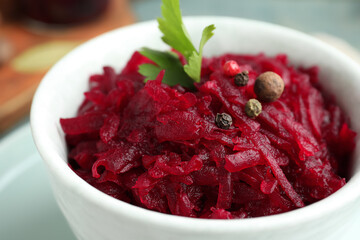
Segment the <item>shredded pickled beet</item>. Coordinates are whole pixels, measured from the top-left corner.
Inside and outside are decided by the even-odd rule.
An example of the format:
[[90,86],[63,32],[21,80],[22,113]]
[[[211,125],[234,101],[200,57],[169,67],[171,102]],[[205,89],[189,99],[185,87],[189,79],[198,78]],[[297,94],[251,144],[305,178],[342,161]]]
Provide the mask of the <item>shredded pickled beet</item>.
[[[196,84],[196,91],[187,90],[180,86],[170,87],[161,83],[164,72],[160,73],[156,80],[143,83],[144,79],[137,71],[140,64],[151,62],[136,51],[123,71],[119,75],[110,67],[104,67],[104,73],[90,76],[89,91],[85,93],[85,99],[79,109],[77,117],[60,120],[69,148],[69,166],[83,179],[101,191],[123,201],[148,209],[170,214],[192,217],[222,219],[248,218],[282,213],[314,203],[332,194],[345,184],[351,155],[355,147],[355,133],[350,129],[343,112],[335,103],[324,96],[319,88],[317,67],[296,69],[289,64],[285,55],[270,57],[263,55],[227,55],[203,60],[201,83]],[[266,71],[273,71],[283,78],[286,89],[279,99],[272,103],[264,103],[262,112],[255,120],[246,116],[243,108],[249,99],[256,98],[253,89],[256,77]],[[239,70],[249,72],[249,83],[243,87],[236,86],[232,74],[224,73],[224,63],[235,62]],[[217,113],[226,113],[232,117],[232,125],[227,129],[218,128],[214,119]]]

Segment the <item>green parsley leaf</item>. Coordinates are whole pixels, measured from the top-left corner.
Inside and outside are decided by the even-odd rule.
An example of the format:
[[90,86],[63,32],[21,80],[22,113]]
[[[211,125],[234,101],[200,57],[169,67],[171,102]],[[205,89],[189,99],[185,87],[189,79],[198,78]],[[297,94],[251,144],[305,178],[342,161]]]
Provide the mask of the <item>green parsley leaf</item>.
[[175,86],[173,85],[179,84],[185,87],[189,88],[193,88],[193,83],[189,76],[185,72],[183,67],[178,57],[175,53],[169,52],[165,52],[154,50],[148,48],[144,48],[139,52],[143,55],[153,61],[157,65],[151,64],[143,64],[139,66],[139,73],[146,77],[145,82],[149,80],[154,80],[160,72],[161,70],[165,69],[165,74],[162,82],[170,86]]
[[196,82],[200,82],[201,66],[201,56],[195,51],[189,58],[188,62],[189,63],[184,66],[184,70],[187,74],[189,76]]
[[162,38],[164,42],[184,55],[187,61],[194,51],[197,52],[184,25],[182,19],[180,8],[179,0],[162,0],[162,4],[161,9],[163,18],[158,18],[157,20],[159,24],[159,28],[164,35]]
[[199,53],[195,50],[189,58],[188,63],[188,64],[184,66],[184,69],[187,74],[196,82],[200,82],[201,71],[202,55],[203,48],[207,41],[214,35],[213,31],[216,27],[213,25],[209,25],[203,30],[202,37],[200,42]]
[[199,51],[197,51],[192,42],[184,24],[183,23],[180,8],[179,0],[162,0],[162,4],[161,9],[163,18],[158,18],[159,28],[162,33],[163,33],[162,40],[171,47],[181,53],[186,59],[188,63],[183,67],[179,58],[173,53],[156,51],[144,48],[140,53],[155,62],[158,66],[148,66],[152,64],[147,64],[139,66],[139,72],[146,77],[145,81],[156,78],[157,74],[163,69],[165,69],[165,75],[163,79],[163,82],[171,86],[178,84],[183,86],[192,88],[194,87],[193,82],[200,82],[202,58],[203,47],[206,43],[213,35],[214,25],[210,25],[205,28],[202,33],[202,37],[200,42]]
[[213,24],[208,26],[203,30],[202,35],[202,37],[200,43],[199,52],[201,56],[202,54],[203,48],[207,41],[214,35],[213,31],[215,30],[215,26]]
[[158,66],[153,64],[143,64],[139,66],[139,73],[146,77],[144,81],[145,83],[149,80],[155,80],[158,75],[162,69]]

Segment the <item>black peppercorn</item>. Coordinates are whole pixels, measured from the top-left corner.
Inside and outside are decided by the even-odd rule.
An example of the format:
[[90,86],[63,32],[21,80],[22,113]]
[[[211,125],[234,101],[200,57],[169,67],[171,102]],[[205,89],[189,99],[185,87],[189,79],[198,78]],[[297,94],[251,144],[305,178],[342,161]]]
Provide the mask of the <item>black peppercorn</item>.
[[249,80],[249,75],[248,77],[249,72],[247,71],[242,71],[242,72],[236,75],[234,79],[234,81],[235,85],[240,86],[246,86]]
[[215,120],[216,124],[219,128],[225,129],[229,129],[232,124],[232,118],[229,114],[225,113],[217,113],[216,116]]

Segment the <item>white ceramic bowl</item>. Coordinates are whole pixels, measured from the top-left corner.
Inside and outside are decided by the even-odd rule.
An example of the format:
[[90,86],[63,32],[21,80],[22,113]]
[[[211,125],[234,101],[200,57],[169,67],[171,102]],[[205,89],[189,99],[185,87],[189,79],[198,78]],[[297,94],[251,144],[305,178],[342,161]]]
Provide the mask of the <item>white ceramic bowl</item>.
[[[287,239],[300,240],[310,238],[319,240],[340,239],[346,225],[352,219],[354,210],[360,206],[360,145],[358,140],[355,156],[354,174],[348,184],[330,197],[305,208],[278,215],[250,219],[232,220],[218,220],[194,219],[163,214],[143,209],[117,200],[93,188],[75,174],[67,165],[67,151],[63,133],[59,124],[59,119],[74,116],[88,85],[88,78],[92,73],[101,72],[102,65],[110,65],[120,71],[134,51],[144,46],[160,49],[167,49],[160,39],[160,34],[155,21],[136,24],[107,33],[84,44],[73,51],[56,64],[43,79],[36,93],[31,110],[31,125],[35,142],[40,153],[46,164],[57,201],[67,220],[78,238],[84,240],[146,239],[151,240],[179,239],[196,240],[228,240],[232,239],[253,240],[283,240]],[[322,85],[329,91],[335,94],[339,103],[349,116],[354,130],[360,133],[360,70],[359,66],[337,50],[311,37],[293,30],[271,24],[241,19],[224,17],[187,17],[185,22],[194,41],[199,42],[201,31],[207,25],[214,23],[217,28],[214,36],[206,46],[204,51],[206,56],[220,55],[224,53],[256,53],[263,52],[270,55],[287,53],[292,64],[306,66],[317,65],[321,68],[320,75]]]

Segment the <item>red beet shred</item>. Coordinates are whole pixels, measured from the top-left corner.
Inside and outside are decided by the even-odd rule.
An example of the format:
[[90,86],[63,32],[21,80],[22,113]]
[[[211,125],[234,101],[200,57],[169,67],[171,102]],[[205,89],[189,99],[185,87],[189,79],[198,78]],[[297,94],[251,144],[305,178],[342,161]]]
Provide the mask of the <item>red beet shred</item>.
[[[322,94],[318,85],[318,67],[296,69],[289,64],[285,55],[270,57],[263,55],[228,55],[203,60],[201,83],[196,85],[196,91],[189,91],[180,86],[171,87],[161,83],[163,72],[154,80],[143,84],[144,78],[138,72],[138,65],[151,62],[136,51],[122,72],[118,75],[111,67],[104,67],[104,73],[90,76],[90,90],[85,93],[85,99],[79,109],[77,117],[60,120],[69,149],[69,164],[76,173],[91,185],[109,195],[126,202],[159,212],[190,217],[226,219],[257,217],[285,212],[311,204],[329,196],[344,185],[350,157],[355,145],[355,133],[350,129],[340,108]],[[285,90],[280,99],[272,103],[263,103],[263,111],[257,118],[251,119],[244,113],[244,106],[249,99],[256,98],[253,88],[256,77],[264,71],[272,71],[284,78]],[[223,74],[223,64],[230,60],[237,61],[241,71],[249,71],[249,83],[244,87],[235,86],[233,77]],[[228,130],[219,128],[215,122],[216,113],[226,113],[232,116],[233,124]]]

